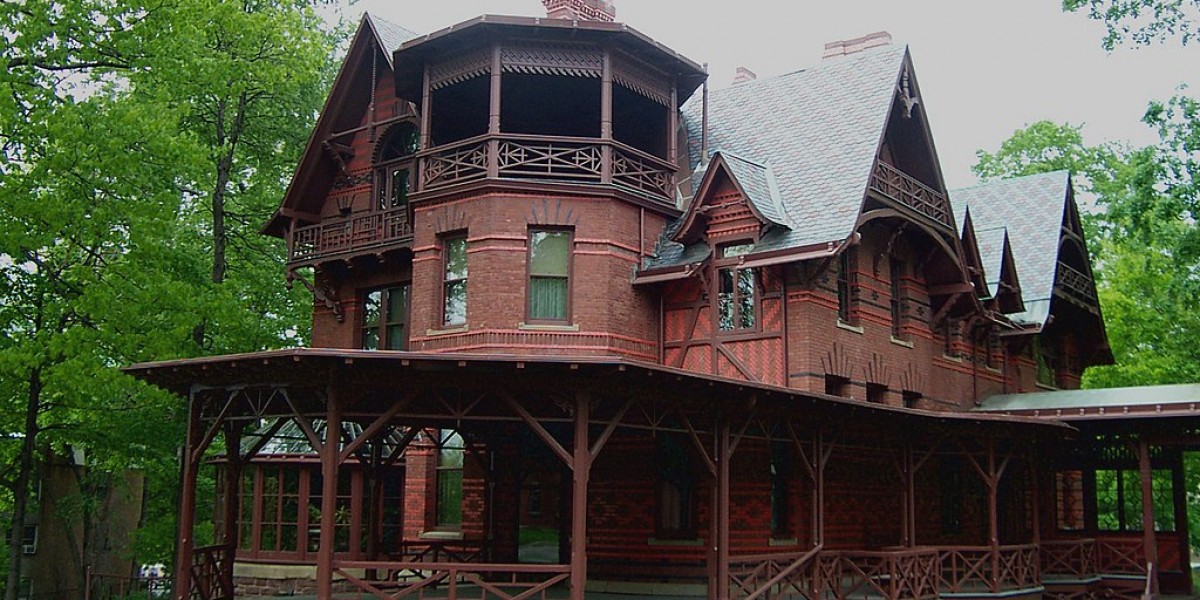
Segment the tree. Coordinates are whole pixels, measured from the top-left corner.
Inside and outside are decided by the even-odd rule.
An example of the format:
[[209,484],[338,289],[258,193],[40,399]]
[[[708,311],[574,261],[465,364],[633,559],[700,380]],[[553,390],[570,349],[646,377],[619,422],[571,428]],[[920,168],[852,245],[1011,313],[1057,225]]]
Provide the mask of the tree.
[[1194,0],[1063,0],[1064,10],[1075,12],[1086,10],[1090,18],[1103,21],[1108,31],[1103,41],[1103,45],[1108,51],[1128,41],[1138,45],[1146,45],[1176,37],[1185,45],[1196,38],[1200,31],[1197,27],[1200,16],[1200,1]]

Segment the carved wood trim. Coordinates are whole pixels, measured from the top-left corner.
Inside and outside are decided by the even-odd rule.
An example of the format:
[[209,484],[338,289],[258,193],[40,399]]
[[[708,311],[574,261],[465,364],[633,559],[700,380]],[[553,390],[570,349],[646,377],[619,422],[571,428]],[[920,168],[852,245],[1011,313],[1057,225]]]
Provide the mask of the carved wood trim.
[[501,67],[503,72],[546,75],[599,78],[603,71],[603,52],[596,47],[584,44],[558,43],[543,43],[505,45],[501,49]]
[[613,53],[613,81],[624,87],[664,106],[670,108],[672,95],[672,87],[668,76],[621,53]]
[[491,68],[492,56],[490,48],[483,47],[453,56],[430,65],[429,72],[430,88],[436,90],[469,80],[489,73]]

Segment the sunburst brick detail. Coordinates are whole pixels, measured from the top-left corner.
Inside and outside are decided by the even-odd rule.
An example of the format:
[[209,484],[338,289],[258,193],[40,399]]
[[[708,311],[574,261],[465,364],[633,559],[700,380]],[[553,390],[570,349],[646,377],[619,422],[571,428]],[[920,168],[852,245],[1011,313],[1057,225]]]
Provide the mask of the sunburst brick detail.
[[850,357],[847,354],[844,345],[835,342],[827,354],[821,358],[821,366],[825,373],[842,377],[848,379],[852,379],[853,369]]

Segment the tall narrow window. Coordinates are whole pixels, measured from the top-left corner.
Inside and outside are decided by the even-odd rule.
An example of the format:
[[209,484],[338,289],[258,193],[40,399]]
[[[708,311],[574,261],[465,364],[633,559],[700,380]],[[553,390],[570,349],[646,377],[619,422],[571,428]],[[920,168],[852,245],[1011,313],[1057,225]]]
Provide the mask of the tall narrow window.
[[853,325],[855,321],[854,298],[855,293],[856,277],[854,270],[856,266],[855,255],[856,251],[853,247],[839,254],[839,266],[837,284],[838,308],[838,317],[841,322]]
[[890,267],[891,322],[892,337],[899,340],[903,338],[903,333],[904,302],[902,281],[903,275],[903,263],[898,257],[892,256],[889,261]]
[[715,264],[717,271],[717,309],[719,330],[726,331],[745,329],[754,329],[757,324],[757,292],[756,273],[754,269],[738,267],[739,259],[754,247],[750,244],[725,245],[719,248],[719,258]]
[[664,433],[658,436],[656,463],[659,469],[657,533],[662,537],[679,539],[695,537],[695,497],[696,480],[692,458],[687,444],[679,435]]
[[567,322],[569,320],[572,237],[570,231],[556,230],[535,230],[530,233],[529,249],[528,320],[535,321]]
[[466,324],[467,306],[467,279],[468,275],[467,252],[467,241],[466,234],[444,238],[443,243],[444,275],[443,284],[443,326],[459,326]]
[[436,509],[436,526],[440,528],[460,528],[462,523],[463,482],[464,445],[462,437],[456,432],[451,430],[441,430],[439,434],[440,440],[438,451],[436,472],[437,486]]
[[402,350],[407,347],[408,331],[407,325],[410,289],[409,285],[398,286],[370,291],[365,295],[363,305],[362,348],[370,350]]
[[786,442],[772,442],[771,446],[770,467],[771,505],[771,532],[773,538],[785,538],[792,536],[789,485],[791,478],[792,450]]
[[419,131],[412,123],[403,123],[389,130],[381,140],[377,153],[376,190],[376,210],[389,210],[407,207],[412,179],[412,155],[419,149]]

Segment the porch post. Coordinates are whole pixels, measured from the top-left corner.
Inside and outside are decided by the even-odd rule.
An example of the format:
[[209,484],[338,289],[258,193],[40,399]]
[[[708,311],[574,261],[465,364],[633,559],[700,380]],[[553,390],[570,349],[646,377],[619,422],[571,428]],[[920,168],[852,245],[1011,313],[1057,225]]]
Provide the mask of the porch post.
[[202,401],[197,398],[197,390],[193,389],[189,395],[189,405],[186,443],[183,448],[181,475],[181,491],[178,529],[179,533],[176,554],[174,596],[175,600],[186,600],[190,597],[192,584],[191,572],[194,546],[194,519],[195,515],[198,462],[192,459],[200,443],[201,427],[200,418]]
[[601,100],[601,137],[602,141],[601,150],[602,155],[601,170],[601,183],[611,183],[613,175],[613,152],[611,143],[613,138],[613,99],[612,95],[613,87],[613,80],[611,52],[607,47],[603,53]]
[[1192,575],[1191,570],[1187,565],[1190,556],[1189,531],[1186,490],[1186,484],[1182,451],[1175,448],[1172,460],[1172,485],[1175,520],[1175,531],[1180,533],[1179,555],[1185,563],[1181,570],[1184,576],[1186,586],[1185,593],[1191,594],[1192,588]]
[[987,465],[988,511],[989,515],[988,528],[988,534],[991,553],[991,567],[989,582],[992,593],[999,593],[999,576],[1000,568],[999,557],[1000,548],[998,526],[998,491],[1000,475],[997,471],[995,452],[995,437],[989,437],[987,444]]
[[492,48],[492,62],[490,76],[489,114],[488,134],[493,137],[488,141],[487,166],[487,178],[495,178],[499,176],[499,140],[495,138],[501,131],[501,107],[502,59],[500,42],[495,42]]
[[824,431],[821,427],[816,434],[816,450],[814,454],[815,480],[815,488],[813,496],[813,547],[822,545],[825,540],[825,469],[828,457],[824,436]]
[[1154,512],[1152,490],[1152,474],[1149,447],[1149,443],[1144,434],[1139,434],[1137,445],[1141,486],[1142,512],[1142,523],[1146,562],[1153,566],[1154,571],[1150,583],[1151,594],[1157,595],[1160,566],[1158,559],[1156,535],[1154,525]]
[[340,452],[341,412],[334,386],[329,386],[327,393],[327,413],[325,434],[320,455],[322,463],[322,478],[321,515],[319,533],[319,544],[316,579],[317,600],[330,600],[332,596],[333,559],[334,553],[336,525],[335,520]]
[[242,466],[241,453],[241,428],[231,423],[227,423],[225,430],[226,457],[225,480],[223,484],[224,504],[222,508],[223,529],[220,533],[222,543],[230,545],[231,552],[235,552],[238,544],[238,520],[240,504],[240,496],[238,486],[241,475]]
[[730,499],[730,427],[727,419],[721,419],[718,429],[716,458],[717,462],[716,484],[717,497],[715,501],[717,530],[716,599],[721,600],[729,600],[730,517],[729,513]]
[[916,497],[915,490],[915,465],[913,448],[911,443],[907,441],[902,446],[902,463],[901,467],[902,483],[904,485],[902,507],[903,512],[902,519],[902,545],[906,547],[912,547],[916,545],[915,501]]
[[574,424],[572,472],[571,549],[570,565],[571,571],[570,600],[584,600],[587,577],[586,537],[587,533],[587,499],[591,460],[588,429],[589,425],[591,397],[589,393],[581,391],[576,393]]
[[1031,516],[1032,542],[1040,547],[1041,541],[1041,516],[1043,505],[1041,494],[1041,472],[1036,457],[1036,448],[1032,448],[1027,458],[1029,475],[1031,502]]

